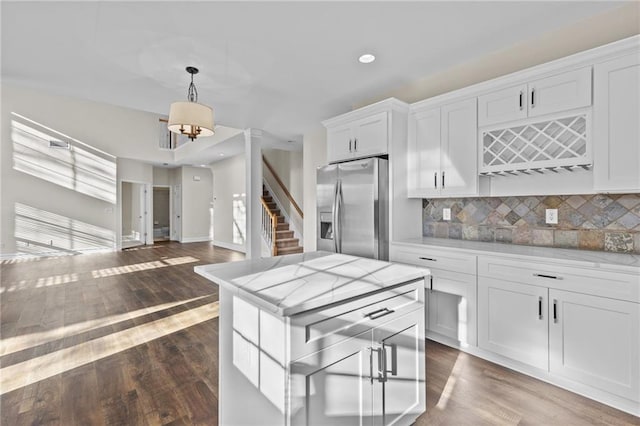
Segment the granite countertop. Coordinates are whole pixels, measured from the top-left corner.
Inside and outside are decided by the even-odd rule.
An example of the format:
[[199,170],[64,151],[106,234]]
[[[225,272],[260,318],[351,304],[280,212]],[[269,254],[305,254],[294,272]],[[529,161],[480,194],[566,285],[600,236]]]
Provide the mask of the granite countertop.
[[605,267],[640,274],[640,255],[569,249],[550,248],[498,243],[483,242],[440,238],[422,237],[394,241],[393,244],[402,244],[414,246],[426,246],[467,251],[476,254],[498,255],[510,257],[519,257],[526,256],[538,258],[542,260],[555,260],[565,262],[574,263],[578,266],[582,266],[600,268]]
[[310,252],[306,253],[249,260],[227,263],[195,266],[195,272],[217,284],[264,308],[281,316],[289,316],[328,305],[406,282],[422,278],[431,274],[428,269],[334,253],[322,252]]

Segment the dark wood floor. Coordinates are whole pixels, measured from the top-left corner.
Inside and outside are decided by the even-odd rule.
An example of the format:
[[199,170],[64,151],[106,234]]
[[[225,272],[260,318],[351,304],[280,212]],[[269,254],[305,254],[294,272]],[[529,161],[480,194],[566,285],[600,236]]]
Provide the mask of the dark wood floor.
[[[0,359],[2,387],[0,419],[2,425],[144,425],[217,424],[217,305],[218,295],[216,287],[192,272],[195,265],[243,259],[242,254],[200,243],[187,244],[167,243],[115,253],[64,257],[3,263],[1,267],[0,319],[1,331]],[[436,343],[427,341],[427,411],[416,425],[583,424],[639,425],[640,419]]]

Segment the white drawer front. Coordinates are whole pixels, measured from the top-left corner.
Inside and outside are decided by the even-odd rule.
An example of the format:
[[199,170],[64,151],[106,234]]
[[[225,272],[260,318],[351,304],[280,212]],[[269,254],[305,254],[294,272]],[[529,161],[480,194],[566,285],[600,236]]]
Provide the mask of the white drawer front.
[[444,270],[448,271],[476,275],[476,256],[467,254],[445,251],[429,247],[422,248],[417,246],[416,248],[405,246],[391,244],[390,260],[424,267],[436,270]]
[[292,317],[290,322],[291,332],[291,360],[295,360],[343,340],[361,333],[410,312],[424,307],[424,280],[420,279],[382,292],[325,309]]
[[478,276],[534,285],[587,294],[640,303],[640,274],[632,274],[567,266],[532,260],[518,260],[499,257],[485,256],[478,256]]

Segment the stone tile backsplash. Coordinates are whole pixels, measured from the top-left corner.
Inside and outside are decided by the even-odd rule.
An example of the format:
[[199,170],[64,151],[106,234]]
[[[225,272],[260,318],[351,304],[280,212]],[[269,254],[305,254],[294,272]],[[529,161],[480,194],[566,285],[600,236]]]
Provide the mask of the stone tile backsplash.
[[[640,253],[640,194],[592,195],[500,197],[476,198],[423,199],[423,235],[427,237],[445,238],[527,245],[594,250],[628,253],[632,252]],[[558,225],[549,225],[545,223],[545,209],[558,209]],[[442,217],[443,208],[451,208],[451,221],[445,221]]]

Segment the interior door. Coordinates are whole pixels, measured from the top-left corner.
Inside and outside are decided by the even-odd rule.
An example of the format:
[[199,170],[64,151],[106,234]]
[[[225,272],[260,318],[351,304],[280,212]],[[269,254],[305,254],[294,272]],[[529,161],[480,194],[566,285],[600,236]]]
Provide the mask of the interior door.
[[374,371],[379,371],[378,380],[374,382],[373,402],[374,414],[374,425],[406,425],[413,424],[415,420],[425,409],[425,386],[424,329],[424,311],[421,309],[394,320],[374,329],[373,334],[374,346],[379,346],[379,356],[374,358]]
[[145,185],[133,182],[121,181],[121,248],[130,248],[146,244],[146,198]]
[[342,253],[370,258],[378,258],[378,242],[376,236],[376,230],[378,222],[376,207],[378,199],[378,183],[377,179],[378,165],[378,160],[374,158],[338,164],[338,173],[340,192],[340,205],[338,218],[340,239],[339,244]]

